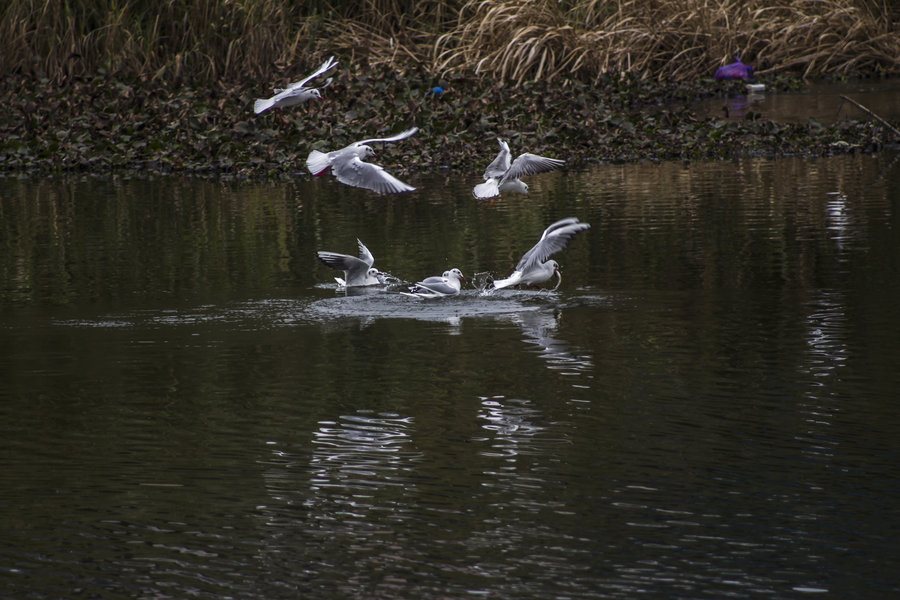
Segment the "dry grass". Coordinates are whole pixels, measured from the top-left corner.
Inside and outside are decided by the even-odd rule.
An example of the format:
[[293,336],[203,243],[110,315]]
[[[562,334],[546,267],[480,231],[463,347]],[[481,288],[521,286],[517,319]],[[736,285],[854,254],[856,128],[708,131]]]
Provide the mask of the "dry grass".
[[455,28],[436,39],[433,57],[437,70],[450,73],[474,71],[482,75],[515,82],[564,76],[593,81],[607,74],[631,73],[666,80],[708,75],[713,68],[739,55],[763,72],[797,69],[804,76],[861,72],[897,72],[900,53],[900,36],[892,25],[888,6],[870,8],[860,0],[786,0],[782,2],[730,0],[711,1],[583,0],[560,2],[553,0],[470,0],[462,9]]
[[316,19],[301,18],[283,4],[269,0],[245,0],[241,2],[220,2],[216,0],[170,0],[159,2],[148,0],[9,0],[0,11],[0,74],[13,73],[42,76],[58,82],[66,78],[92,75],[102,70],[110,74],[172,80],[186,78],[198,81],[247,78],[269,71],[273,64],[290,64],[307,51],[315,38]]
[[473,73],[518,84],[528,80],[566,78],[594,81],[605,75],[628,73],[661,80],[700,77],[738,54],[764,72],[795,70],[805,76],[899,72],[900,40],[887,0],[568,0],[390,0],[288,2],[262,0],[7,0],[0,9],[0,75],[43,76],[56,83],[101,72],[117,76],[197,83],[256,81],[295,76],[331,52],[343,57],[344,65],[358,62],[404,69],[412,64],[436,74],[465,75]]

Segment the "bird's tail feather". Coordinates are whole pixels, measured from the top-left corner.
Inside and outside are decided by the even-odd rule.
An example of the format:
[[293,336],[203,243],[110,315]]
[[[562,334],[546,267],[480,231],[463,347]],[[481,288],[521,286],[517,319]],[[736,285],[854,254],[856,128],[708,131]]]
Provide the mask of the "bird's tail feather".
[[518,278],[514,275],[508,278],[499,280],[494,280],[492,283],[492,287],[495,289],[500,289],[514,285],[518,282]]
[[496,179],[492,178],[485,182],[474,187],[473,192],[476,198],[483,199],[493,198],[499,194],[499,187]]
[[270,109],[275,104],[274,100],[270,99],[257,99],[254,103],[254,113],[259,114],[265,111]]
[[317,150],[312,150],[308,156],[306,164],[309,171],[314,175],[318,176],[324,174],[331,166],[331,161],[326,153],[321,152]]

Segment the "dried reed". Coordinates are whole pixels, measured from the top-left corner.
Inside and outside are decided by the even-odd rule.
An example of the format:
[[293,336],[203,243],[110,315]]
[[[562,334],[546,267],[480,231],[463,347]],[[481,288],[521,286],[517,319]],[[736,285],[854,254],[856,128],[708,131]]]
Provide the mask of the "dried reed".
[[754,62],[760,73],[796,69],[805,76],[899,71],[900,40],[886,5],[870,7],[861,0],[785,0],[781,2],[732,0],[663,2],[642,0],[577,0],[568,3],[549,0],[470,0],[460,11],[456,27],[436,39],[433,57],[437,70],[448,73],[475,72],[482,75],[518,83],[561,76],[594,81],[605,75],[629,73],[666,80],[708,75],[713,68],[737,55]]
[[215,0],[171,0],[160,2],[148,0],[8,0],[0,11],[0,75],[11,73],[42,77],[58,82],[68,77],[90,76],[100,72],[127,77],[179,79],[188,77],[196,82],[253,77],[269,71],[273,64],[291,64],[314,43],[317,20],[272,0],[246,0],[242,2],[219,2]]
[[403,70],[411,65],[445,75],[477,74],[518,84],[531,80],[576,79],[593,82],[608,74],[629,74],[662,80],[701,77],[736,54],[753,63],[761,73],[793,70],[805,76],[900,73],[900,36],[887,0],[505,0],[344,0],[311,0],[307,2],[188,0],[7,0],[0,9],[0,76],[44,77],[55,83],[104,72],[113,76],[201,83],[254,81],[293,77],[327,54],[336,53],[349,59]]

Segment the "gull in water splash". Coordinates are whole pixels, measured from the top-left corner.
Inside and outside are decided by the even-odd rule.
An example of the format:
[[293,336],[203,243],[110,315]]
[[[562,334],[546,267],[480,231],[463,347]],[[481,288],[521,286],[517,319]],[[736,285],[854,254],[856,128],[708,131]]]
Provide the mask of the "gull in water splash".
[[551,279],[555,274],[559,279],[553,290],[557,289],[561,283],[561,277],[558,263],[553,260],[547,260],[549,256],[563,249],[571,237],[580,232],[590,228],[589,224],[580,222],[576,217],[570,217],[556,222],[546,228],[537,244],[525,253],[516,266],[515,270],[508,278],[494,281],[492,286],[497,289],[518,285],[536,285]]
[[516,192],[522,194],[528,194],[528,186],[518,178],[528,175],[552,171],[566,164],[564,160],[549,158],[529,153],[520,154],[515,160],[511,162],[511,155],[508,143],[497,137],[501,149],[494,160],[487,168],[484,173],[485,183],[474,186],[473,193],[477,199],[488,199],[497,196],[504,191]]
[[305,87],[306,83],[333,68],[339,63],[330,56],[319,68],[306,78],[291,84],[286,88],[282,89],[276,88],[272,97],[267,99],[257,99],[254,103],[254,114],[260,114],[273,108],[287,108],[312,99],[322,99],[319,89],[311,87]]
[[376,154],[369,144],[380,142],[396,142],[407,138],[419,131],[416,126],[390,137],[369,139],[353,143],[342,149],[326,153],[314,149],[307,158],[307,168],[313,175],[322,176],[330,167],[337,180],[347,185],[368,189],[381,194],[408,192],[416,189],[386,172],[383,167],[363,161],[365,159]]
[[409,292],[400,292],[404,295],[425,298],[435,298],[458,295],[461,289],[461,281],[466,279],[458,268],[453,268],[445,272],[440,276],[431,276],[415,284],[409,288]]
[[344,271],[344,279],[334,278],[339,285],[345,287],[378,285],[385,283],[385,274],[374,268],[374,257],[367,247],[358,239],[359,258],[353,256],[325,251],[318,251],[317,256],[321,262],[333,269]]

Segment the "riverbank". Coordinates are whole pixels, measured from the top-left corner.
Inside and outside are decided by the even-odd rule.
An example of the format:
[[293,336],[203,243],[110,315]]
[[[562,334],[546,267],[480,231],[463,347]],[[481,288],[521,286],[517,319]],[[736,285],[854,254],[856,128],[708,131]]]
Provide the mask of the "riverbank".
[[[177,3],[73,1],[57,12],[24,0],[13,0],[2,12],[0,41],[0,172],[31,175],[62,173],[175,173],[229,177],[280,178],[306,174],[305,159],[311,149],[331,149],[417,125],[421,131],[411,139],[385,148],[379,160],[394,172],[448,168],[479,171],[496,148],[493,137],[511,138],[514,150],[559,155],[571,162],[731,158],[739,156],[809,156],[876,151],[891,140],[890,128],[864,114],[837,122],[777,122],[749,109],[743,119],[698,116],[690,107],[697,98],[731,98],[744,92],[744,82],[713,81],[713,71],[736,54],[753,67],[767,94],[782,93],[818,78],[885,77],[900,75],[896,10],[861,0],[656,3],[534,0],[442,0],[409,10],[393,1],[358,3],[329,0],[296,3],[261,0],[239,3],[192,0]],[[252,101],[306,75],[332,53],[340,61],[322,101],[255,117]],[[426,93],[436,85],[447,91],[439,95]]]
[[[39,176],[64,173],[107,174],[136,174],[145,173],[248,178],[288,178],[307,175],[304,160],[311,149],[334,150],[357,140],[388,134],[416,124],[421,130],[414,138],[381,149],[378,161],[396,173],[447,168],[479,171],[496,150],[495,137],[511,138],[513,150],[565,157],[570,163],[648,160],[730,159],[742,156],[814,156],[877,151],[893,140],[890,129],[865,115],[832,123],[778,123],[748,112],[743,120],[701,118],[683,106],[692,100],[712,96],[725,98],[745,92],[743,82],[715,82],[710,78],[688,83],[662,84],[630,78],[605,79],[595,86],[572,81],[550,84],[524,84],[516,88],[498,87],[485,80],[463,78],[434,80],[423,73],[399,73],[391,69],[365,74],[341,64],[332,83],[323,92],[324,99],[280,112],[253,115],[252,100],[271,91],[244,86],[205,88],[148,82],[142,83],[96,77],[71,81],[62,87],[9,77],[0,86],[0,101],[9,108],[0,115],[0,173]],[[795,80],[768,80],[769,93],[787,93],[801,84]],[[446,91],[442,94],[427,93],[437,84]]]

